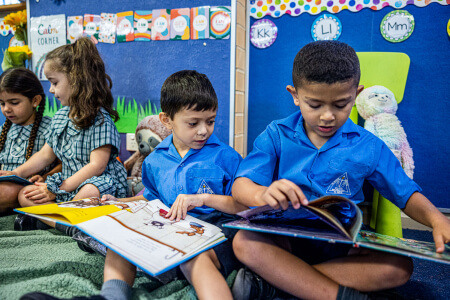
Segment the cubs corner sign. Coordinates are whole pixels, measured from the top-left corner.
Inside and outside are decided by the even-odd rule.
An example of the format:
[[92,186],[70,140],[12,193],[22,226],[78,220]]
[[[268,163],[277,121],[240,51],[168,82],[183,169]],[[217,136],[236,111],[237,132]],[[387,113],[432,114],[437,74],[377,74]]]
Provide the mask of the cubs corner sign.
[[40,80],[47,80],[43,72],[43,64],[45,60],[45,55],[50,51],[58,47],[66,44],[66,20],[64,14],[57,15],[36,17],[30,18],[30,47],[33,52],[32,59],[32,64],[33,70]]

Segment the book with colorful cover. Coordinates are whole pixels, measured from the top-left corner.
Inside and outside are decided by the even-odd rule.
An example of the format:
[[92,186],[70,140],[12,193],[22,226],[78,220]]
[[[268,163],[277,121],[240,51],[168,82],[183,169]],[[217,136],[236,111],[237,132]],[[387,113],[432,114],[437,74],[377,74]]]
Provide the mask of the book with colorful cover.
[[67,19],[67,43],[69,44],[73,44],[77,39],[83,35],[83,16],[68,16]]
[[133,11],[125,11],[127,12],[123,12],[117,13],[117,41],[120,42],[127,42],[134,41],[135,38],[134,33],[134,16]]
[[112,13],[101,13],[101,21],[99,29],[99,42],[106,43],[114,44],[116,39],[116,28],[117,18],[116,14]]
[[0,176],[0,182],[8,182],[17,184],[25,186],[27,185],[31,185],[34,183],[32,183],[26,179],[18,176],[16,175],[7,175],[5,176]]
[[362,224],[362,214],[357,205],[347,198],[339,196],[325,196],[310,202],[307,206],[302,206],[298,209],[294,209],[291,205],[286,210],[278,209],[273,209],[269,206],[263,206],[237,213],[241,219],[222,225],[226,227],[303,238],[327,241],[333,243],[346,243],[358,247],[368,248],[376,250],[450,264],[450,248],[447,244],[443,253],[437,253],[434,243],[413,240],[388,236],[365,230],[361,230]]
[[169,40],[170,38],[170,9],[156,9],[152,11],[152,29],[151,33],[152,37],[152,40]]
[[170,34],[171,40],[189,40],[190,36],[190,8],[181,8],[179,9],[172,9],[170,16]]
[[66,225],[75,225],[88,220],[112,213],[123,209],[132,208],[138,204],[134,202],[129,202],[107,201],[103,203],[96,197],[82,199],[69,201],[65,202],[19,208],[15,209],[16,212],[29,215],[38,219],[54,221]]
[[84,17],[84,30],[83,35],[89,37],[95,41],[98,41],[99,27],[100,27],[101,17],[100,15],[89,14],[85,14]]
[[214,6],[210,8],[210,39],[229,39],[231,31],[231,8],[228,6]]
[[62,203],[37,206],[33,207],[16,209],[17,212],[26,214],[40,219],[51,220],[70,225],[68,221],[82,231],[110,249],[123,257],[152,276],[156,276],[169,270],[203,252],[221,243],[226,239],[220,228],[188,215],[184,220],[176,221],[171,221],[165,217],[170,209],[157,199],[151,201],[143,200],[128,202],[117,202],[111,201],[105,204],[101,203],[97,198],[89,198]]
[[191,39],[209,39],[209,12],[210,6],[203,6],[191,8]]
[[151,37],[152,17],[152,11],[150,10],[138,10],[134,12],[134,31],[135,41],[151,41]]

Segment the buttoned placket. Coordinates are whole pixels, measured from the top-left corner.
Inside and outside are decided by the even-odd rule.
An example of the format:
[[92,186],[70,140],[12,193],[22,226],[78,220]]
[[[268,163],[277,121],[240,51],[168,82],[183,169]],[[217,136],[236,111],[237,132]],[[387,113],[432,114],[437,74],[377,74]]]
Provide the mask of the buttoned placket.
[[[173,149],[176,153],[176,157],[173,152],[173,150],[171,154],[169,150],[169,153],[179,161],[179,163],[176,172],[176,180],[175,185],[177,192],[178,196],[180,194],[185,194],[186,188],[186,187],[179,183],[184,181],[180,179],[181,174],[185,175],[183,171],[183,166],[184,168],[187,159],[188,159],[198,151],[199,150],[193,149],[189,149],[188,153],[182,158],[176,150],[174,145],[172,144],[169,148],[173,147],[172,151]],[[186,182],[185,179],[184,182]]]

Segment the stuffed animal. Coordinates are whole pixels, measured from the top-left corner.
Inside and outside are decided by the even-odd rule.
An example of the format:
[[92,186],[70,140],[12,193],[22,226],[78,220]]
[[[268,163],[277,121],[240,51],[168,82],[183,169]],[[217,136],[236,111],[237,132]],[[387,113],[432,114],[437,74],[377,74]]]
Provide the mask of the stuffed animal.
[[154,149],[161,141],[171,134],[171,131],[166,128],[160,121],[158,115],[152,115],[144,118],[137,126],[135,134],[135,138],[138,145],[138,150],[128,159],[123,163],[127,171],[131,170],[129,178],[128,176],[129,195],[133,196],[143,189],[141,174],[142,174],[142,165],[144,160]]
[[394,94],[388,89],[382,86],[373,86],[363,90],[356,99],[356,104],[358,112],[365,120],[364,128],[383,140],[399,160],[406,174],[412,179],[414,170],[414,163],[412,150],[407,140],[406,134],[399,120],[395,114],[398,107]]

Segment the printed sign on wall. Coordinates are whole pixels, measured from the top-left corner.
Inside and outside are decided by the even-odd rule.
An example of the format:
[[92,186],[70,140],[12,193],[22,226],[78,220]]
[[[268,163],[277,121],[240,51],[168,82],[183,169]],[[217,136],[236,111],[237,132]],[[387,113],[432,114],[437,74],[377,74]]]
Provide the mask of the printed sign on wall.
[[324,14],[315,19],[311,28],[311,35],[315,41],[320,40],[337,40],[340,36],[342,32],[342,26],[340,20],[336,16],[329,14]]
[[82,36],[83,32],[83,16],[68,16],[67,19],[67,43],[71,44],[75,42],[78,38]]
[[171,40],[188,40],[190,37],[190,8],[183,8],[179,9],[171,9],[170,22],[171,23],[170,34]]
[[152,20],[152,40],[169,40],[170,38],[170,9],[158,9],[151,12],[153,13]]
[[272,45],[275,41],[277,37],[278,29],[274,23],[270,20],[266,19],[262,19],[255,22],[251,27],[250,34],[250,38],[251,42],[255,47],[260,48],[266,48]]
[[231,8],[228,6],[219,6],[215,7],[210,7],[210,39],[229,39],[231,30]]
[[115,43],[116,35],[116,28],[117,18],[116,14],[112,13],[101,13],[101,20],[99,28],[99,42],[106,43],[114,44]]
[[385,16],[381,22],[380,26],[380,30],[383,37],[388,41],[395,43],[404,41],[410,37],[414,29],[415,24],[413,16],[408,12],[404,10],[397,10],[389,13]]
[[152,17],[152,11],[150,10],[138,10],[134,12],[134,31],[135,41],[151,41],[151,37]]
[[208,6],[201,6],[203,7],[199,7],[191,8],[191,39],[208,39],[209,37],[209,11],[210,7]]
[[45,60],[45,55],[50,51],[58,47],[66,44],[66,19],[64,14],[57,15],[36,17],[30,18],[30,45],[33,52],[32,61],[33,70],[40,80],[47,80],[43,72],[43,64]]
[[134,16],[133,11],[125,11],[127,12],[123,12],[117,13],[117,41],[120,42],[127,42],[134,41],[135,36],[134,35]]

